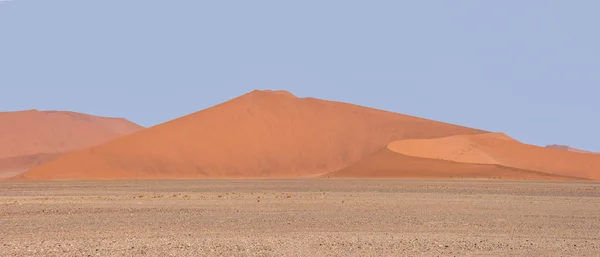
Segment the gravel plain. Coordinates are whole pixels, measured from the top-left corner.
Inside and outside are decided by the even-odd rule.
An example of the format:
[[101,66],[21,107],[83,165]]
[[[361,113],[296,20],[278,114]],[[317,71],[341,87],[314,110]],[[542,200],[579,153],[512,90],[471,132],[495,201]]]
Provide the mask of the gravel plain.
[[288,179],[282,180],[76,181],[38,182],[0,182],[0,256],[527,256],[600,256],[600,183],[527,182],[482,180],[463,181],[459,180]]

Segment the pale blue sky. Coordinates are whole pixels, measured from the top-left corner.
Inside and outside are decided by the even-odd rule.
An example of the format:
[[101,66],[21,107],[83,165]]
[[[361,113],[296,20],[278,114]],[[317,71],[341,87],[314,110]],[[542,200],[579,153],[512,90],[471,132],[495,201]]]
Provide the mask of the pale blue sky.
[[600,152],[600,120],[597,112],[600,108],[600,33],[600,0],[557,1],[542,0],[488,1],[348,1],[236,1],[70,0],[14,0],[0,3],[0,110],[43,109],[69,110],[99,115],[124,117],[148,127],[213,105],[254,89],[285,89],[301,97],[309,96],[352,103],[494,131],[502,131],[524,142],[541,145],[553,142]]

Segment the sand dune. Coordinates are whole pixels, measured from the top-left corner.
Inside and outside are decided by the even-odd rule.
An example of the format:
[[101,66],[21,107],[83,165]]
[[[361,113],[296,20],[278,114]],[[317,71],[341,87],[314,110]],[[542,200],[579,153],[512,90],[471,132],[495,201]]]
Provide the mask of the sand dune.
[[28,169],[52,160],[65,153],[86,148],[142,129],[142,127],[124,119],[116,118],[108,118],[70,112],[28,110],[30,111],[6,112],[0,112],[0,168],[0,177],[21,173]]
[[420,179],[443,178],[466,179],[488,179],[535,180],[574,180],[575,178],[549,174],[541,172],[531,171],[508,167],[495,164],[484,164],[455,162],[437,159],[432,159],[409,156],[397,153],[387,148],[383,148],[372,155],[350,166],[337,171],[326,174],[321,177],[332,178],[338,177],[343,178],[409,178]]
[[585,154],[535,146],[522,143],[500,133],[489,133],[474,135],[461,135],[435,139],[403,140],[392,142],[385,148],[362,161],[329,175],[335,177],[377,177],[381,176],[394,177],[498,177],[514,179],[538,179],[579,178],[600,180],[600,155]]
[[22,177],[28,179],[115,179],[138,178],[192,178],[215,177],[285,177],[308,176],[336,170],[362,159],[395,140],[421,138],[433,138],[464,134],[479,134],[485,131],[344,103],[310,98],[298,98],[286,91],[262,91],[256,90],[229,101],[181,118],[161,124],[98,146],[69,154],[28,172]]

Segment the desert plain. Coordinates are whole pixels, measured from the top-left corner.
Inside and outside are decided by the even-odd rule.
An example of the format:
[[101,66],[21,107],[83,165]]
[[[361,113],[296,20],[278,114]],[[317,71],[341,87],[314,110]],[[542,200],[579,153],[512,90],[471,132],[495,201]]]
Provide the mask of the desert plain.
[[441,180],[316,178],[312,179],[238,179],[103,181],[12,181],[0,183],[0,256],[511,256],[597,256],[600,252],[600,184],[591,182],[508,181],[502,180]]

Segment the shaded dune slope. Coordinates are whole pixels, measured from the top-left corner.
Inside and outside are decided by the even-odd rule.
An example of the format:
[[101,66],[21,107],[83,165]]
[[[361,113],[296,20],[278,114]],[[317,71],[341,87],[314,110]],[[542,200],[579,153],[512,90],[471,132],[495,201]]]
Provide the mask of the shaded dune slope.
[[28,110],[30,111],[0,112],[0,168],[1,176],[9,176],[5,174],[15,174],[52,160],[63,154],[109,141],[118,137],[141,130],[141,126],[120,118],[107,118],[72,112],[46,111]]
[[198,178],[221,177],[286,177],[311,176],[339,169],[371,154],[392,141],[413,138],[432,138],[463,134],[479,134],[485,131],[344,103],[310,98],[298,98],[285,91],[261,91],[257,90],[212,107],[138,132],[101,145],[66,155],[27,173],[22,177],[29,179],[119,179],[142,178]]
[[457,176],[461,174],[480,177],[495,177],[500,176],[513,179],[558,178],[576,178],[600,180],[600,155],[585,154],[535,146],[522,143],[500,133],[488,133],[475,135],[460,135],[434,139],[416,140],[403,140],[392,142],[383,150],[377,153],[381,156],[370,156],[365,160],[333,174],[335,176],[371,176],[377,170],[386,174],[399,177],[420,175],[424,177],[431,176]]

